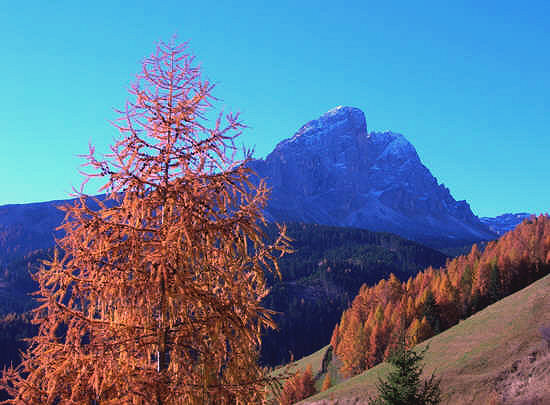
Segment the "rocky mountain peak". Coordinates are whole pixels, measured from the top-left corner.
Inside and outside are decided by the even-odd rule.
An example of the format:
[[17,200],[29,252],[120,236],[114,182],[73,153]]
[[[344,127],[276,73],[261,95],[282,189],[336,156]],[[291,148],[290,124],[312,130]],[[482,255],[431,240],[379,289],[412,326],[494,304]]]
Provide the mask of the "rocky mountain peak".
[[385,159],[391,165],[395,165],[395,161],[421,163],[418,155],[413,145],[401,134],[388,131],[368,133],[366,120],[363,112],[359,108],[344,106],[338,106],[316,119],[310,121],[298,129],[294,136],[279,143],[273,152],[266,158],[280,158],[280,155],[300,155],[306,152],[322,156],[325,163],[331,163],[341,170],[352,160],[357,161],[362,160],[372,166],[379,159],[383,166]]
[[416,150],[412,144],[401,134],[388,131],[382,132],[371,132],[368,136],[369,142],[374,145],[380,145],[383,151],[378,158],[381,159],[391,156],[404,156],[410,158],[418,158]]
[[250,166],[260,177],[265,178],[272,189],[271,199],[266,210],[267,219],[282,221],[288,220],[331,225],[360,227],[372,230],[393,232],[403,236],[423,242],[441,238],[459,241],[490,239],[496,236],[473,214],[466,201],[456,201],[445,186],[438,184],[437,180],[422,163],[413,145],[401,134],[389,131],[368,133],[364,114],[359,108],[339,106],[300,127],[294,136],[281,142],[265,159],[253,161]]
[[337,106],[327,112],[317,119],[309,121],[299,129],[292,139],[304,136],[323,136],[321,135],[337,132],[342,133],[342,130],[347,130],[351,132],[347,135],[358,134],[367,134],[367,129],[365,115],[360,109],[346,106]]
[[288,150],[289,149],[335,147],[339,149],[346,146],[356,146],[358,139],[367,135],[367,127],[364,113],[359,108],[338,106],[319,117],[304,124],[291,138],[284,140],[277,145],[274,151]]

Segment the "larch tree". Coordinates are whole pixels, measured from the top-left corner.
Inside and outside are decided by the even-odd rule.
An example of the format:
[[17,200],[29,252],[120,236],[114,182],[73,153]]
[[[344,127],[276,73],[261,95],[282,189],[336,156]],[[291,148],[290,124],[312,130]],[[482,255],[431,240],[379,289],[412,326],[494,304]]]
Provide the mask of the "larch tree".
[[277,257],[287,251],[289,246],[284,228],[280,226],[278,238],[270,243],[265,241],[262,227],[265,222],[262,212],[268,197],[268,189],[262,181],[253,180],[246,164],[252,153],[245,150],[242,159],[236,159],[235,139],[244,127],[237,114],[218,114],[212,122],[212,83],[203,79],[185,44],[159,43],[154,54],[143,61],[142,71],[130,89],[131,98],[115,125],[121,133],[108,155],[97,159],[93,146],[85,157],[85,181],[97,177],[105,181],[100,191],[106,193],[106,198],[93,198],[85,195],[82,188],[74,204],[62,207],[66,214],[61,228],[65,236],[56,241],[60,251],[37,272],[39,306],[34,313],[40,332],[32,339],[19,367],[3,370],[2,386],[12,397],[8,404],[247,404],[259,402],[269,378],[257,362],[262,328],[274,327],[271,311],[262,306],[261,301],[268,292],[264,275],[267,270],[278,274]]
[[295,374],[288,378],[284,385],[278,402],[281,405],[291,405],[315,394],[316,392],[315,385],[315,381],[313,376],[311,363],[306,368],[303,372],[296,372]]
[[332,386],[332,382],[330,372],[327,372],[325,378],[324,378],[321,390],[323,392],[327,390]]

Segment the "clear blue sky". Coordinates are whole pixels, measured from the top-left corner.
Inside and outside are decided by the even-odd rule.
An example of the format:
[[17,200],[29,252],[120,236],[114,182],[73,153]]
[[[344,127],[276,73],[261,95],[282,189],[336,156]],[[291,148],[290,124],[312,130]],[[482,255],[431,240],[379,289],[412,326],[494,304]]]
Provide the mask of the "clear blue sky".
[[424,164],[449,188],[456,199],[466,199],[479,216],[521,211],[550,212],[550,1],[493,1],[373,2],[364,0],[340,2],[316,1],[56,1],[44,1],[4,2],[0,10],[1,61],[0,66],[0,205],[67,198],[73,185],[80,185],[77,154],[86,152],[89,140],[105,153],[117,132],[107,122],[116,117],[112,109],[123,106],[142,59],[152,53],[156,42],[177,34],[180,40],[188,40],[207,77],[218,83],[214,94],[223,100],[218,107],[242,112],[242,118],[250,127],[240,139],[246,146],[255,146],[257,156],[265,157],[279,141],[289,137],[303,124],[337,105],[355,106],[365,111],[369,131],[390,129],[404,134],[415,146]]

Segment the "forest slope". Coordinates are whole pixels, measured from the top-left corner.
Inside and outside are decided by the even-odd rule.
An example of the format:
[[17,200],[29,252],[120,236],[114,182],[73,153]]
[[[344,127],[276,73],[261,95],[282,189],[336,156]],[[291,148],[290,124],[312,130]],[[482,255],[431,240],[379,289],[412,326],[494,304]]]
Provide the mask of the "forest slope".
[[496,241],[489,243],[482,253],[475,245],[469,254],[450,260],[442,270],[427,269],[403,283],[394,277],[381,281],[373,287],[362,286],[350,307],[344,313],[332,336],[331,345],[343,364],[340,371],[347,377],[354,376],[386,359],[396,343],[394,338],[405,330],[414,344],[422,341],[456,324],[462,319],[515,292],[550,273],[550,217],[541,215],[528,220]]
[[[289,361],[291,352],[296,359],[313,352],[324,345],[330,338],[332,330],[351,300],[355,297],[363,284],[374,284],[393,273],[401,280],[406,280],[428,266],[443,266],[447,257],[438,251],[389,233],[373,232],[364,229],[333,227],[311,224],[288,223],[288,234],[292,239],[293,254],[286,255],[280,261],[282,279],[270,280],[271,292],[262,304],[278,312],[275,318],[279,330],[266,332],[262,344],[262,359],[266,364],[275,365]],[[269,235],[274,228],[272,226],[267,229]]]
[[[550,404],[550,356],[548,346],[541,337],[540,328],[550,325],[550,276],[546,276],[518,292],[499,301],[440,334],[418,345],[418,350],[430,346],[424,360],[426,377],[434,371],[442,380],[443,404],[456,405],[493,403],[500,404]],[[375,395],[377,378],[386,374],[388,370],[387,362],[374,367],[302,402],[311,405],[330,405],[366,404],[368,396]],[[323,349],[316,354],[296,363],[298,369],[304,368],[311,358],[322,357]],[[314,366],[314,373],[320,369],[318,361]]]
[[[335,325],[340,318],[343,311],[364,283],[373,284],[392,273],[405,280],[427,266],[443,266],[447,257],[440,252],[392,234],[356,229],[290,223],[288,227],[288,234],[293,239],[292,244],[295,253],[284,256],[280,261],[282,279],[272,278],[268,281],[272,290],[264,302],[265,306],[278,312],[276,316],[278,331],[267,331],[263,339],[262,360],[265,364],[274,365],[288,361],[291,353],[298,358],[314,351],[326,344]],[[29,293],[37,289],[37,285],[29,275],[40,266],[41,261],[54,255],[51,249],[37,250],[0,265],[0,317],[12,312],[21,313],[30,309],[34,304]],[[275,237],[276,227],[270,224],[266,231],[269,238]]]

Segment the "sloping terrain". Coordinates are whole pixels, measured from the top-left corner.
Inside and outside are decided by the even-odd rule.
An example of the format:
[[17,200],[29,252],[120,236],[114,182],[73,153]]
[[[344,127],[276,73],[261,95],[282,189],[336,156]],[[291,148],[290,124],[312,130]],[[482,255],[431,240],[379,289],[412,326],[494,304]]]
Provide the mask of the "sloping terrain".
[[53,247],[55,228],[60,225],[64,217],[64,213],[56,207],[71,201],[66,201],[54,201],[25,204],[16,204],[0,206],[0,264],[5,264],[14,259],[24,256],[33,250]]
[[[65,214],[59,207],[74,204],[76,198],[71,199],[22,204],[0,205],[0,266],[22,257],[38,249],[47,249],[54,246],[54,238],[63,236],[61,231],[55,229],[63,222]],[[114,205],[113,201],[104,199],[106,195],[102,194],[88,199],[88,206],[92,209],[98,208],[93,198],[101,199],[108,206]]]
[[282,280],[275,279],[270,282],[271,292],[262,304],[278,312],[275,319],[279,329],[275,331],[268,331],[262,341],[262,359],[265,364],[274,365],[288,362],[292,356],[299,358],[318,349],[329,341],[334,326],[349,303],[356,295],[363,284],[372,285],[393,273],[401,280],[406,280],[428,266],[441,267],[448,257],[435,250],[392,234],[369,231],[362,229],[331,227],[319,225],[290,223],[288,227],[288,235],[293,239],[292,244],[295,253],[282,257],[280,264]]
[[[279,330],[267,332],[263,339],[262,360],[265,364],[274,365],[289,361],[291,354],[297,358],[316,350],[328,341],[333,328],[340,318],[343,311],[364,283],[373,284],[392,273],[405,280],[428,266],[444,266],[447,257],[440,252],[394,235],[358,229],[330,227],[317,225],[288,224],[288,234],[293,240],[292,244],[295,252],[282,258],[280,264],[282,279],[271,277],[269,281],[271,292],[264,302],[265,306],[278,312],[275,317]],[[30,278],[30,273],[37,270],[42,260],[53,257],[53,248],[45,250],[36,250],[26,255],[0,264],[0,317],[11,312],[21,313],[33,307],[34,303],[28,293],[37,290],[37,284]],[[271,225],[266,231],[271,238],[275,238],[275,226]]]
[[[443,404],[549,404],[550,400],[550,344],[541,337],[540,327],[550,326],[550,276],[547,276],[520,291],[503,299],[470,317],[448,330],[420,344],[419,349],[429,346],[425,359],[425,377],[434,372],[442,379]],[[368,397],[376,394],[376,383],[379,376],[384,376],[388,370],[388,365],[383,363],[353,378],[344,381],[302,402],[312,405],[337,405],[366,404]],[[323,355],[326,348],[296,363],[298,369],[305,368],[308,362],[312,363],[314,374],[319,371],[319,360]]]

